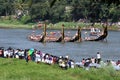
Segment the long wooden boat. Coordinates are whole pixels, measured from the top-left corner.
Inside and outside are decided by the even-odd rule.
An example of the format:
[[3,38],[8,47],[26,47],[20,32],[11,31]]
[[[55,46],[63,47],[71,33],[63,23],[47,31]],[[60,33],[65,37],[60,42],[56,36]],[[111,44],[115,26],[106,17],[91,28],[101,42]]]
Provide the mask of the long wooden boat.
[[[42,34],[44,35],[34,35],[32,34],[28,36],[28,39],[32,41],[43,42],[64,42],[62,41],[67,42],[74,42],[79,41],[80,43],[81,39],[81,33],[80,29],[78,29],[77,34],[75,34],[72,38],[64,35],[64,30],[63,28],[62,32],[63,33],[58,36],[50,35]],[[108,35],[108,32],[107,27],[108,26],[104,27],[103,34],[96,38],[92,37],[89,37],[83,41],[100,41],[105,39]]]
[[42,40],[42,35],[35,35],[31,34],[33,35],[28,35],[28,38],[29,40],[38,42],[38,41]]
[[105,27],[104,28],[103,34],[96,38],[90,38],[84,41],[100,41],[105,39],[108,35],[108,33],[107,26]]
[[50,36],[38,35],[29,35],[28,38],[29,40],[39,42],[45,42],[43,41],[48,42],[63,42],[61,41],[68,42],[75,42],[79,40],[79,35],[74,34],[76,35],[72,36],[74,37],[64,36],[64,40],[62,36],[62,35],[58,37],[54,36]]
[[28,39],[32,41],[43,42],[71,42],[80,41],[81,39],[81,34],[80,27],[78,27],[77,34],[76,32],[75,36],[72,37],[72,38],[68,36],[65,36],[64,31],[64,25],[62,25],[62,29],[61,34],[60,32],[57,36],[55,35],[51,35],[50,33],[50,35],[46,33],[46,25],[45,23],[44,30],[43,34],[38,36],[39,35],[34,35],[34,33],[28,36]]
[[[79,27],[78,30],[76,34],[72,37],[66,36],[64,34],[64,29],[63,27],[62,32],[59,37],[54,36],[50,37],[51,36],[46,36],[41,38],[42,40],[38,41],[40,42],[44,42],[42,41],[49,42],[72,42],[81,41],[81,32]],[[44,38],[44,40],[42,39]]]

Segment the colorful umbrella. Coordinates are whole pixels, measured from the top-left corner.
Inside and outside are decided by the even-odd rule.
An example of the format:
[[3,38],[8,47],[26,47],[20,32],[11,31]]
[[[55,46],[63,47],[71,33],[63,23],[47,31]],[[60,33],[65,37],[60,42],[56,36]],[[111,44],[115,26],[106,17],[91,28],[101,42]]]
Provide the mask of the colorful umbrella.
[[32,55],[34,51],[34,49],[33,48],[29,49],[28,54],[28,55]]

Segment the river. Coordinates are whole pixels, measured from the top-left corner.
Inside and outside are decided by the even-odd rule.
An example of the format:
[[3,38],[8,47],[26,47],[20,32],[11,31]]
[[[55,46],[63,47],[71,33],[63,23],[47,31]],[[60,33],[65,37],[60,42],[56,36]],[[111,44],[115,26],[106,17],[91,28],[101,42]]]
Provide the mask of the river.
[[[96,53],[99,52],[100,52],[103,60],[107,60],[108,59],[112,60],[116,60],[120,59],[120,32],[118,31],[108,31],[107,42],[106,41],[92,42],[88,41],[78,42],[74,42],[58,43],[53,42],[45,43],[33,42],[28,40],[27,37],[32,31],[33,30],[25,29],[0,29],[0,47],[2,47],[6,48],[11,47],[16,49],[18,48],[22,49],[35,48],[35,49],[40,50],[45,53],[49,53],[57,56],[64,56],[68,55],[68,56],[76,61],[80,61],[83,59],[81,58],[96,57]],[[76,31],[74,30],[66,30],[67,33],[68,31],[73,35]],[[42,33],[42,30],[36,30],[36,34],[41,33]],[[82,37],[84,37],[84,32],[86,31],[82,31]],[[48,32],[54,31],[58,31],[56,30],[48,30]]]

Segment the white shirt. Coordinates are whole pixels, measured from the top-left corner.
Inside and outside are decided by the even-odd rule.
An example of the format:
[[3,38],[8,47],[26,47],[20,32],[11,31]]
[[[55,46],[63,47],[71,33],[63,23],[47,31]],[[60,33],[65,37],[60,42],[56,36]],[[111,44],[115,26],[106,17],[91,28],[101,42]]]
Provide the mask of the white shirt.
[[100,59],[101,57],[101,55],[99,54],[97,54],[97,59]]

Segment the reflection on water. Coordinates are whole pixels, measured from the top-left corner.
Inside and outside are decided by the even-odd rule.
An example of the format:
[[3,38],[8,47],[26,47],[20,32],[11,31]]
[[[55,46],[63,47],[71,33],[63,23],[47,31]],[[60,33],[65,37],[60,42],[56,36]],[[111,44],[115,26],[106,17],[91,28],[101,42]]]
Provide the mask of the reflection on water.
[[[59,56],[63,55],[61,56],[69,55],[70,57],[71,58],[75,60],[75,61],[79,61],[83,58],[94,57],[96,57],[96,53],[99,51],[101,53],[102,57],[102,59],[106,60],[107,59],[112,59],[116,60],[120,59],[120,35],[119,37],[120,32],[114,31],[109,31],[109,34],[107,38],[107,42],[92,42],[86,41],[86,42],[84,41],[79,43],[77,42],[71,43],[73,42],[69,42],[62,44],[64,43],[58,43],[52,42],[43,44],[43,43],[29,41],[27,38],[27,34],[28,36],[32,31],[33,30],[16,29],[0,29],[0,46],[3,47],[8,48],[10,46],[14,48],[19,48],[23,49],[28,48],[35,48],[42,51],[46,53],[48,53]],[[64,30],[67,32],[65,33],[70,32],[70,36],[72,36],[77,32],[74,30]],[[36,34],[42,33],[42,30],[36,30]],[[47,31],[48,33],[52,31],[57,31],[55,30],[49,30]],[[84,31],[82,31],[82,37],[86,36],[84,35]]]

